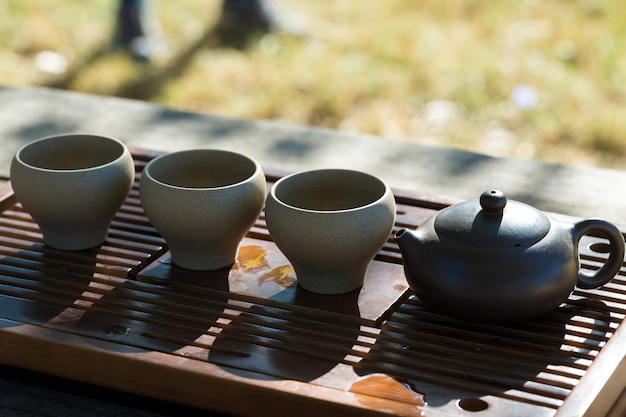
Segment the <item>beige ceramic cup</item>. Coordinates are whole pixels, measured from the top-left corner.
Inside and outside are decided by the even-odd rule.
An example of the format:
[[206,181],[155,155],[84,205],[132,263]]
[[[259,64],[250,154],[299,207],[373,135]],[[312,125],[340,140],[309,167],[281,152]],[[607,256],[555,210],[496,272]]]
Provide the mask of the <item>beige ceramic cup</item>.
[[16,198],[39,226],[46,244],[57,249],[68,250],[80,250],[98,246],[106,240],[112,219],[128,195],[134,180],[134,164],[129,151],[123,143],[110,137],[88,134],[64,134],[43,138],[26,144],[15,155],[11,163],[10,178]]
[[369,264],[390,236],[395,220],[395,202],[393,194],[388,185],[381,179],[363,172],[339,169],[324,169],[297,173],[283,178],[275,183],[267,198],[265,212],[267,226],[273,240],[294,267],[298,284],[306,290],[323,294],[339,294],[356,290],[362,286]]
[[247,156],[229,151],[210,149],[196,149],[165,154],[149,162],[144,169],[140,182],[140,197],[145,213],[155,228],[167,242],[174,264],[190,270],[215,270],[232,265],[236,258],[239,243],[255,222],[263,208],[266,192],[265,176],[259,164]]

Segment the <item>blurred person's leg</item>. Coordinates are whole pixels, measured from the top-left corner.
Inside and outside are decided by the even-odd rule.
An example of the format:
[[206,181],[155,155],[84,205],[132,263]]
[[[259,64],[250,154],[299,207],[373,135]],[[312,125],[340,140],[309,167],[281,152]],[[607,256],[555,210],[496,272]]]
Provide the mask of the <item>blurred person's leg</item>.
[[[295,34],[303,34],[305,30],[305,23],[300,17],[284,11],[272,0],[223,0],[220,14],[216,28],[216,34],[226,41],[235,43],[244,42],[257,35],[272,32],[285,32]],[[155,23],[149,9],[149,0],[119,0],[116,27],[113,42],[114,48],[129,50],[134,59],[140,62],[150,62],[157,46],[154,31]]]
[[280,9],[276,3],[271,0],[223,0],[222,5],[221,12],[216,29],[218,34],[223,37],[228,37],[241,40],[244,40],[253,36],[270,32],[286,32],[296,34],[302,34],[304,31],[304,22],[297,16],[288,13]]
[[143,62],[150,61],[154,46],[149,31],[148,13],[146,5],[144,0],[120,0],[117,17],[116,28],[113,43],[114,47],[126,49],[130,52],[135,60]]

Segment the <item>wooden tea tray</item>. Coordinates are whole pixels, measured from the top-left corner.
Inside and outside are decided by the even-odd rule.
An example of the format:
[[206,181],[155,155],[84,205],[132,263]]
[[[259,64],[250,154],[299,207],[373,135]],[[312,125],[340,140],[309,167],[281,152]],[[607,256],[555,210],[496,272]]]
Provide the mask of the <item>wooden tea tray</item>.
[[[231,269],[209,273],[189,272],[170,265],[166,244],[144,216],[137,193],[141,170],[156,153],[134,149],[137,172],[135,187],[113,222],[107,242],[93,251],[61,252],[44,246],[38,227],[15,199],[8,183],[0,192],[0,362],[7,364],[201,408],[242,416],[369,416],[392,415],[461,416],[465,415],[514,416],[617,416],[624,402],[620,396],[626,385],[626,337],[622,323],[626,314],[626,270],[600,290],[576,291],[559,309],[541,319],[507,327],[472,324],[449,319],[425,309],[407,287],[397,246],[391,238],[370,267],[363,290],[340,296],[318,296],[297,288],[294,270],[270,239],[262,215],[241,245],[238,259]],[[452,201],[435,196],[425,196],[396,192],[398,211],[396,227],[414,227]],[[584,268],[595,268],[606,256],[604,239],[588,237],[580,247]],[[282,174],[267,169],[269,185]]]

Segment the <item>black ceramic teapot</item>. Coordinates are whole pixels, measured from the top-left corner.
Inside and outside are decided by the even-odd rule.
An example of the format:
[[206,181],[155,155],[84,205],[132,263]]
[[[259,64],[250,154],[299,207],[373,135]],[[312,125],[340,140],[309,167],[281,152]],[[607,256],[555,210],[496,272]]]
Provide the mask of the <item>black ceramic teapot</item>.
[[[553,310],[566,300],[575,286],[586,289],[602,286],[616,275],[624,260],[624,239],[618,228],[605,220],[595,219],[582,220],[572,225],[556,221],[535,208],[520,202],[508,201],[503,193],[498,191],[485,191],[479,199],[459,203],[444,209],[424,222],[414,232],[403,228],[394,235],[401,250],[406,278],[411,288],[426,306],[443,314],[464,320],[491,323],[508,323],[536,318]],[[578,254],[579,239],[584,235],[593,232],[607,238],[610,244],[608,260],[598,271],[581,271]]]

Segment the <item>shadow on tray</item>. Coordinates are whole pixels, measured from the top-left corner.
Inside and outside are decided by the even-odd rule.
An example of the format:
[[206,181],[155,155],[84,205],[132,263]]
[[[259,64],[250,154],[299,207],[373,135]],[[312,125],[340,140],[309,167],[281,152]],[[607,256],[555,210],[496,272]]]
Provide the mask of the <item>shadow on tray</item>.
[[241,271],[248,263],[240,262],[229,268],[208,272],[188,271],[171,264],[167,254],[140,274],[139,281],[123,280],[110,288],[98,287],[92,302],[77,321],[71,325],[71,331],[97,339],[116,342],[109,347],[118,351],[135,352],[146,350],[174,353],[189,358],[215,363],[232,373],[258,379],[291,379],[309,381],[325,374],[343,360],[355,343],[360,328],[359,291],[339,296],[323,296],[311,293],[298,287],[292,278],[278,267],[265,267],[255,275],[249,270]]
[[52,323],[57,323],[75,320],[82,312],[80,305],[97,269],[97,252],[69,253],[52,249],[39,242],[25,246],[16,241],[13,245],[5,244],[5,252],[12,254],[1,257],[0,266],[0,314],[3,319],[1,327],[8,327],[26,324],[42,326]]
[[[253,305],[247,309],[239,311],[221,331],[214,344],[208,359],[213,363],[225,366],[229,372],[256,379],[292,379],[302,381],[311,381],[329,372],[350,353],[359,333],[360,325],[356,320],[337,320],[336,318],[359,317],[358,300],[359,292],[355,291],[347,294],[330,296],[311,293],[293,283],[291,288],[272,297],[268,300],[297,306],[300,308],[286,310],[268,305]],[[224,349],[239,352],[239,355],[228,354]],[[332,313],[337,313],[342,316],[336,316]]]
[[610,336],[612,319],[609,308],[603,301],[583,298],[572,300],[555,311],[539,319],[508,326],[494,326],[459,321],[436,314],[423,307],[416,297],[412,297],[382,325],[382,330],[375,344],[355,367],[357,374],[363,378],[382,373],[390,376],[423,395],[430,407],[443,407],[456,400],[457,406],[470,411],[481,411],[491,406],[481,397],[491,395],[534,406],[539,405],[556,409],[566,398]]

